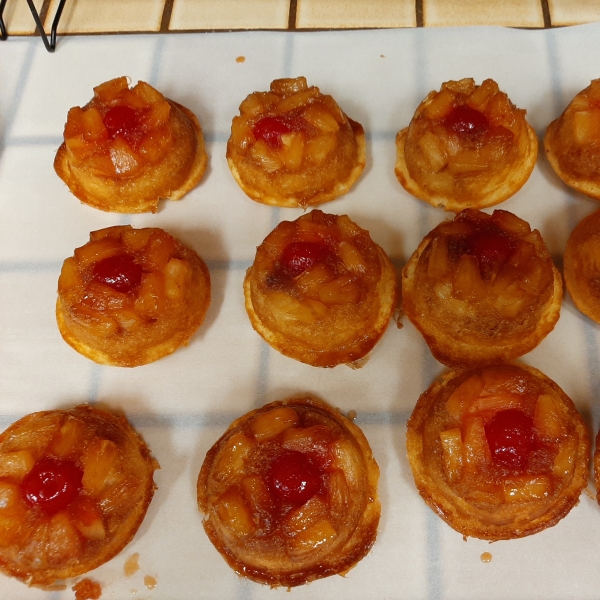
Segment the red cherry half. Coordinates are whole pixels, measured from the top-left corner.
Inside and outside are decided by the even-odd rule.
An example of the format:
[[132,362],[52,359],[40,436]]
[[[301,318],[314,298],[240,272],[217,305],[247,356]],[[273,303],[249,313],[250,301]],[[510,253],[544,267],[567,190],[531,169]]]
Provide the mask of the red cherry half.
[[272,464],[268,476],[268,486],[275,497],[282,501],[297,504],[304,504],[319,491],[321,484],[319,470],[312,462],[308,456],[302,453],[290,451],[279,456]]
[[93,278],[97,281],[107,285],[116,291],[123,293],[128,293],[133,291],[140,285],[142,277],[143,271],[142,267],[136,263],[131,255],[123,254],[106,258],[94,264],[93,271]]
[[446,127],[461,136],[469,138],[476,138],[484,135],[490,128],[489,122],[485,115],[479,111],[467,106],[460,106],[453,109],[446,117],[443,122]]
[[277,147],[281,146],[281,135],[288,133],[293,129],[291,125],[288,122],[276,117],[264,117],[255,124],[253,128],[253,133],[255,138],[264,140],[270,147]]
[[119,105],[110,109],[103,118],[103,122],[108,132],[111,139],[113,139],[120,135],[126,138],[135,137],[138,132],[140,124],[137,112],[129,106],[123,105]]
[[26,502],[32,506],[38,506],[46,513],[51,515],[68,507],[78,495],[82,486],[83,471],[70,461],[61,461],[53,459],[44,459],[37,462],[21,483],[21,489]]
[[517,409],[509,409],[497,413],[489,424],[484,427],[493,462],[509,468],[522,469],[526,467],[530,452],[534,449],[535,437],[532,418]]
[[329,253],[328,247],[324,244],[313,242],[304,242],[293,242],[286,247],[281,256],[280,263],[285,273],[291,277],[295,277],[318,262],[324,261],[327,257]]
[[484,233],[475,239],[472,246],[473,254],[477,257],[479,264],[491,265],[489,264],[503,265],[509,257],[512,251],[510,240],[506,236],[496,233]]

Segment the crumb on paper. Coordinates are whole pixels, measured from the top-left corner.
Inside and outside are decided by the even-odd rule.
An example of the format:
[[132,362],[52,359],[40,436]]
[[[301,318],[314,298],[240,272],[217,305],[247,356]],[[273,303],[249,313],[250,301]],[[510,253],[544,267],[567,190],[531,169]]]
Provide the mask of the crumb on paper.
[[386,57],[383,53],[382,55],[381,53],[380,58],[386,58]]
[[84,578],[74,585],[72,589],[75,593],[76,600],[98,600],[102,594],[102,590],[101,586],[98,582],[88,578]]
[[246,59],[244,56],[239,56],[237,57],[236,58],[236,62],[239,63],[244,63]]
[[139,570],[139,553],[133,553],[126,561],[124,567],[124,572],[126,577],[130,577]]
[[157,584],[157,580],[155,577],[148,575],[147,574],[144,578],[144,585],[145,585],[147,589],[151,590],[155,588]]

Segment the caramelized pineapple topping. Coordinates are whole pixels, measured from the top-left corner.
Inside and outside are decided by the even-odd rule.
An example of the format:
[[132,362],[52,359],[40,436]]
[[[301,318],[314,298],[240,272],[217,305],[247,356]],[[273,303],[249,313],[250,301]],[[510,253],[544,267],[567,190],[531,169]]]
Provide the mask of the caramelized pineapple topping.
[[396,173],[404,188],[418,197],[457,212],[468,207],[481,208],[499,203],[513,194],[524,184],[533,168],[537,154],[537,138],[525,119],[525,111],[515,107],[504,92],[500,91],[496,82],[489,78],[477,87],[473,79],[468,78],[443,83],[440,92],[432,91],[419,106],[408,128],[400,132],[397,139],[398,155]]
[[[36,413],[24,417],[0,436],[0,561],[2,570],[31,584],[50,585],[56,580],[84,573],[112,558],[133,537],[146,511],[154,490],[152,475],[156,465],[143,442],[131,428],[125,419],[94,408],[80,406],[70,410]],[[128,498],[120,497],[124,489],[128,490]]]
[[[264,241],[257,251],[255,262],[247,274],[245,282],[246,306],[254,327],[273,345],[285,354],[316,366],[333,366],[362,358],[373,346],[385,330],[395,302],[395,274],[387,256],[371,239],[367,231],[361,229],[346,216],[328,215],[316,209],[293,222],[282,222]],[[281,335],[282,341],[275,340],[275,335]]]
[[591,81],[590,86],[578,93],[559,118],[552,122],[548,127],[544,142],[551,165],[565,183],[595,198],[600,198],[600,79]]
[[347,191],[359,176],[364,166],[364,133],[360,125],[347,118],[331,96],[322,94],[317,87],[308,85],[304,78],[273,80],[269,92],[253,92],[241,103],[239,116],[234,117],[227,149],[227,157],[233,174],[242,188],[250,197],[263,203],[287,206],[309,206],[331,200]]
[[534,348],[553,327],[558,317],[562,292],[560,278],[539,232],[510,212],[497,210],[491,215],[468,208],[450,222],[444,222],[428,234],[405,268],[403,275],[403,309],[423,334],[437,359],[449,365],[488,363],[515,358]]
[[66,147],[76,161],[83,162],[97,174],[109,177],[130,177],[140,173],[144,166],[158,163],[174,146],[172,127],[168,126],[171,106],[164,96],[147,83],[140,81],[130,90],[128,77],[120,77],[94,87],[94,97],[84,108],[76,107],[69,110],[64,133]]
[[449,501],[453,508],[439,511],[452,526],[465,534],[492,540],[520,537],[553,525],[571,509],[587,481],[589,441],[584,424],[569,398],[550,380],[534,369],[514,366],[491,366],[483,369],[449,373],[441,384],[434,384],[420,399],[408,425],[408,442],[409,456],[419,491],[434,508]]
[[[78,342],[103,354],[89,357],[101,362],[131,366],[154,360],[177,349],[165,346],[173,338],[184,344],[198,327],[204,316],[210,296],[210,282],[207,268],[197,255],[163,230],[156,228],[134,229],[130,226],[116,226],[90,233],[90,242],[74,251],[74,256],[65,261],[59,278],[57,314],[63,338],[81,352]],[[165,347],[161,355],[151,355],[159,347]]]
[[362,433],[352,424],[322,402],[307,398],[271,404],[238,419],[208,453],[198,479],[198,499],[200,508],[206,515],[204,526],[213,543],[235,570],[263,584],[292,586],[349,569],[367,552],[374,540],[379,511],[376,493],[378,470]]

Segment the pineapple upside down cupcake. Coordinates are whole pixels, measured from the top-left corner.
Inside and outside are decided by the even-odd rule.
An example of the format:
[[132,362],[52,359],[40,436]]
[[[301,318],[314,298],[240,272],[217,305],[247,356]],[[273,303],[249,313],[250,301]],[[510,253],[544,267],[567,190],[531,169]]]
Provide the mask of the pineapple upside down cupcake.
[[94,97],[86,106],[70,108],[64,132],[64,142],[57,152],[54,164],[55,171],[68,186],[72,193],[84,203],[105,211],[123,213],[156,212],[160,199],[179,200],[198,184],[206,168],[207,159],[201,127],[195,115],[179,104],[166,98],[147,83],[140,81],[130,90],[128,77],[120,77],[94,87]]
[[314,210],[293,222],[285,221],[279,224],[258,247],[254,263],[247,272],[244,283],[246,309],[253,327],[271,346],[285,355],[307,364],[322,367],[333,367],[339,364],[351,364],[367,355],[384,333],[396,305],[396,272],[387,255],[371,238],[368,232],[360,228],[347,217],[326,214],[319,210]]
[[98,363],[117,366],[134,367],[152,362],[170,354],[187,343],[203,322],[210,302],[211,287],[208,269],[200,257],[164,230],[156,228],[135,229],[130,226],[116,226],[92,232],[88,243],[74,251],[74,256],[65,260],[59,278],[56,314],[59,331],[67,343],[80,353]]
[[453,528],[462,534],[491,541],[524,537],[554,525],[577,504],[581,491],[587,486],[590,448],[589,437],[582,419],[572,402],[554,382],[532,367],[505,365],[450,372],[428,389],[419,399],[407,425],[407,445],[408,457],[418,491],[430,507]]
[[564,274],[566,287],[574,303],[579,310],[595,322],[600,324],[600,211],[596,211],[581,221],[572,232],[567,242],[564,257]]
[[304,207],[317,205],[334,199],[348,192],[361,174],[366,162],[365,138],[362,126],[348,118],[330,95],[322,95],[318,87],[308,85],[304,76],[293,79],[281,79],[272,81],[269,92],[253,92],[240,104],[240,115],[233,119],[230,139],[227,146],[227,159],[232,174],[243,191],[252,199],[265,204],[286,207]]
[[563,182],[576,190],[600,201],[600,79],[592,81],[590,85],[576,95],[561,115],[548,126],[544,140],[546,154],[553,169]]
[[94,407],[81,405],[71,409],[40,412],[25,416],[0,435],[0,570],[30,585],[49,586],[59,580],[76,576],[94,569],[117,555],[132,539],[142,522],[154,493],[153,473],[158,466],[142,439],[131,427],[125,418]]
[[537,136],[525,119],[525,111],[515,107],[504,92],[500,91],[496,82],[488,78],[478,87],[470,77],[459,81],[446,81],[439,92],[432,91],[418,107],[408,127],[400,131],[396,137],[397,157],[395,172],[399,181],[409,193],[435,206],[441,206],[450,211],[458,212],[466,208],[484,208],[500,203],[516,193],[528,179],[535,165],[538,147]]
[[207,453],[198,480],[198,505],[205,515],[204,528],[211,541],[227,562],[238,574],[271,586],[295,586],[335,574],[343,575],[366,555],[375,541],[380,512],[377,490],[379,470],[365,436],[357,426],[322,401],[311,398],[302,398],[281,402],[274,402],[237,419]]
[[424,337],[435,358],[448,366],[461,367],[510,361],[534,349],[554,327],[559,317],[562,297],[562,280],[538,231],[531,229],[528,223],[507,211],[497,210],[491,215],[472,209],[466,209],[450,221],[443,222],[425,237],[404,268],[402,278],[403,310]]

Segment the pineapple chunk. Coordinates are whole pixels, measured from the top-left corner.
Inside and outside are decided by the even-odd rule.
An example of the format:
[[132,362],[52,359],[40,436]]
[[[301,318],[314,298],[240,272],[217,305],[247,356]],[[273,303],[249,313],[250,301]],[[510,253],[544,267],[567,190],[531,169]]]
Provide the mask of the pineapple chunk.
[[[263,478],[257,475],[246,477],[241,481],[241,487],[243,495],[250,507],[253,515],[258,515],[263,514],[270,515],[274,509],[274,503],[270,492]],[[259,520],[255,516],[255,521]]]
[[146,103],[149,104],[155,104],[166,103],[164,96],[157,90],[147,83],[143,81],[139,81],[135,86],[132,91]]
[[484,412],[493,413],[510,409],[522,409],[523,405],[522,397],[518,394],[510,393],[506,393],[500,393],[493,395],[485,396],[481,396],[472,403],[467,410],[468,414],[486,413]]
[[158,272],[152,272],[143,274],[141,283],[135,303],[135,311],[146,318],[155,318],[161,315],[166,310],[167,304],[167,299],[165,293],[165,279],[162,273]]
[[487,79],[479,86],[472,93],[467,100],[467,105],[472,108],[481,112],[484,111],[489,101],[499,90],[497,83],[490,79]]
[[328,444],[332,442],[333,434],[329,427],[322,425],[316,425],[304,428],[297,428],[293,427],[286,430],[283,435],[282,447],[288,450],[298,451],[303,453],[316,452],[322,456],[325,456],[328,450]]
[[351,272],[361,274],[367,271],[367,266],[362,256],[357,248],[348,242],[342,241],[337,248],[337,253],[347,269]]
[[94,541],[106,539],[106,531],[101,514],[95,502],[86,496],[81,496],[73,502],[69,508],[69,512],[71,516],[73,525],[86,539]]
[[255,443],[250,438],[241,432],[237,432],[229,438],[221,450],[219,454],[218,462],[213,471],[214,478],[219,482],[232,481],[240,474],[244,473],[244,463]]
[[118,97],[120,93],[128,89],[129,83],[129,79],[124,76],[123,77],[119,77],[103,83],[93,88],[95,98],[106,104],[110,103]]
[[326,159],[336,147],[337,140],[335,136],[331,134],[326,135],[321,135],[306,141],[305,146],[305,154],[309,160],[318,165],[324,162]]
[[153,230],[149,238],[146,246],[145,246],[142,259],[143,265],[152,270],[160,270],[164,269],[176,251],[176,244],[174,239],[169,235],[161,231]]
[[21,450],[13,452],[6,452],[0,453],[0,477],[9,478],[18,482],[22,481],[25,476],[33,467],[36,461],[29,450]]
[[460,480],[462,473],[463,450],[462,445],[462,437],[460,428],[453,428],[453,429],[441,432],[440,439],[442,445],[444,468],[448,479],[451,483]]
[[318,299],[327,306],[339,304],[355,304],[360,301],[361,289],[355,275],[346,274],[348,275],[341,275],[321,286],[318,291]]
[[424,109],[424,113],[426,117],[432,120],[441,120],[451,112],[454,107],[455,95],[449,89],[445,88],[439,92],[432,95],[431,99],[425,107]]
[[526,502],[544,498],[550,495],[553,490],[552,480],[550,476],[544,475],[523,475],[521,476],[507,477],[503,483],[505,502],[512,503]]
[[152,228],[135,229],[129,226],[122,229],[121,238],[124,245],[130,250],[135,253],[143,249],[148,243],[154,231]]
[[304,135],[300,132],[290,132],[285,134],[281,135],[282,146],[281,157],[286,168],[293,171],[298,170],[301,166],[304,153],[304,148],[305,144]]
[[330,542],[336,538],[337,533],[330,521],[324,519],[319,521],[307,529],[288,539],[288,549],[290,554],[298,556],[315,550],[324,545]]
[[460,300],[480,300],[486,297],[487,291],[486,287],[481,277],[478,258],[464,253],[460,258],[458,262],[453,281],[453,296]]
[[332,468],[341,470],[345,477],[347,485],[354,490],[359,489],[361,484],[360,475],[361,472],[360,467],[363,461],[359,452],[349,439],[341,438],[330,444],[330,453],[332,457]]
[[243,536],[253,533],[255,530],[255,525],[247,505],[242,495],[235,487],[231,487],[223,494],[219,498],[216,505],[216,513],[222,524],[236,535]]
[[427,265],[427,275],[433,279],[437,279],[449,271],[452,263],[451,263],[448,252],[447,238],[444,236],[434,238],[431,248]]
[[272,439],[298,423],[299,419],[298,415],[294,409],[290,407],[282,406],[256,415],[250,422],[250,428],[256,440],[260,442],[264,442]]
[[599,136],[598,132],[600,128],[600,110],[596,109],[595,110],[585,111],[579,111],[572,114],[572,123],[574,139],[576,144],[581,145],[589,144],[598,141]]
[[282,113],[289,112],[295,109],[303,106],[309,103],[310,100],[317,97],[320,93],[319,88],[312,85],[310,88],[296,92],[295,94],[286,97],[280,101],[277,107],[277,112]]
[[295,535],[310,528],[325,517],[327,513],[327,505],[323,499],[316,494],[303,505],[289,513],[285,519],[284,529],[288,535]]
[[271,81],[270,90],[272,93],[285,96],[297,93],[308,89],[307,81],[305,77],[302,76],[297,78],[283,78]]
[[430,131],[426,131],[418,141],[418,145],[425,158],[434,172],[440,171],[448,162],[449,155],[445,144],[440,138]]
[[82,458],[83,470],[82,486],[84,491],[93,498],[97,497],[109,483],[111,483],[113,472],[118,467],[119,459],[119,450],[115,443],[109,440],[96,438],[89,445]]
[[561,446],[554,460],[552,471],[554,476],[561,478],[567,477],[571,475],[574,469],[576,456],[577,456],[577,440],[570,438],[568,438]]
[[533,421],[534,427],[541,438],[557,440],[565,436],[567,430],[562,409],[560,403],[553,395],[543,394],[538,397],[536,404]]
[[283,162],[277,151],[269,146],[264,140],[260,139],[251,147],[250,154],[251,158],[260,165],[260,167],[268,173],[272,173],[280,170],[283,166]]
[[302,116],[305,120],[319,130],[326,133],[336,133],[339,129],[339,125],[335,118],[322,106],[318,104],[312,104],[304,109]]
[[75,249],[74,256],[80,268],[84,268],[109,257],[114,256],[123,252],[121,245],[118,240],[111,237],[106,237],[100,239],[91,241],[82,247]]
[[317,296],[319,288],[322,284],[332,280],[335,277],[333,271],[325,263],[317,262],[297,276],[294,282],[296,288],[306,295],[311,296]]
[[83,111],[82,115],[82,122],[83,136],[86,141],[93,142],[100,142],[108,139],[108,131],[104,125],[102,116],[97,108],[93,107]]
[[141,168],[142,164],[140,159],[136,152],[131,148],[123,138],[118,137],[111,141],[110,152],[110,158],[116,175],[135,175]]
[[341,470],[336,470],[329,473],[327,492],[327,502],[329,506],[331,515],[337,519],[343,519],[347,513],[347,508],[350,504],[351,500],[350,492],[344,474]]
[[323,315],[321,309],[322,303],[314,305],[306,301],[303,302],[296,299],[284,292],[280,291],[273,291],[269,296],[274,316],[278,323],[284,326],[290,321],[294,321],[306,324],[311,324],[315,323],[321,319]]
[[76,560],[82,552],[82,540],[71,522],[69,514],[65,511],[60,511],[51,517],[50,521],[41,523],[30,539],[26,550],[39,560],[40,556],[44,558],[48,566],[56,566]]
[[531,232],[531,227],[527,222],[510,212],[499,209],[494,211],[491,220],[499,224],[502,229],[518,235],[525,235]]
[[478,375],[474,375],[463,382],[452,394],[446,402],[446,411],[454,418],[460,420],[462,416],[473,402],[479,397],[483,389],[483,379]]
[[168,299],[177,302],[183,300],[187,288],[191,280],[192,276],[191,270],[187,262],[183,260],[171,258],[164,269],[165,281],[164,287],[166,295]]
[[479,417],[466,417],[464,420],[463,433],[463,467],[468,474],[476,474],[492,462],[491,454],[485,433],[483,419]]

